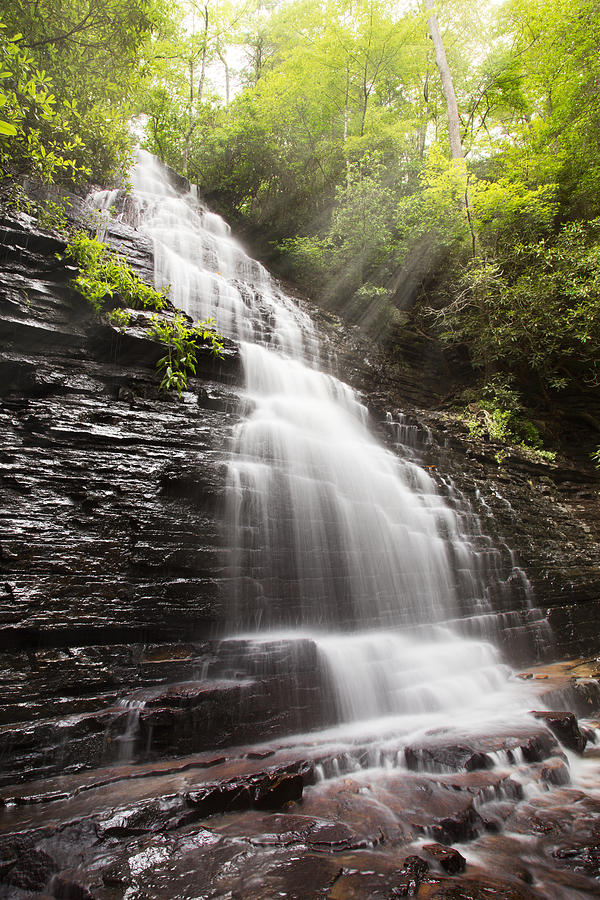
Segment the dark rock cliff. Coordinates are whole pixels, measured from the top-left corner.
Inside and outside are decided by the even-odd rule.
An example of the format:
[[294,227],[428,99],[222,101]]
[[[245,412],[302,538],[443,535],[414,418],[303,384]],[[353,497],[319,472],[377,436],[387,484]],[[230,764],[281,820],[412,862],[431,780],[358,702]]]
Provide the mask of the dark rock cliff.
[[[462,380],[459,361],[424,343],[407,340],[402,359],[391,360],[380,347],[366,339],[359,330],[326,313],[316,312],[318,320],[334,348],[341,377],[362,393],[369,407],[373,424],[384,440],[393,445],[394,432],[386,419],[402,416],[416,443],[419,459],[437,480],[441,491],[458,490],[503,555],[506,578],[514,564],[523,567],[533,591],[533,601],[547,618],[553,632],[549,656],[561,658],[600,653],[600,477],[586,456],[581,457],[581,434],[574,428],[554,462],[548,462],[523,449],[470,435],[464,422],[448,407],[447,398]],[[510,634],[504,649],[510,650]]]
[[[0,466],[2,536],[0,542],[0,645],[2,649],[2,731],[0,738],[6,754],[22,741],[25,769],[29,752],[40,755],[33,765],[41,765],[60,738],[51,722],[42,733],[22,739],[9,724],[112,707],[116,695],[146,684],[189,677],[178,661],[190,659],[191,649],[154,654],[147,647],[160,642],[208,640],[222,619],[223,569],[221,528],[226,449],[237,406],[231,385],[237,370],[236,351],[229,349],[225,361],[201,360],[201,378],[182,403],[160,397],[154,366],[161,349],[136,326],[125,335],[103,323],[69,285],[74,271],[55,257],[65,247],[60,238],[38,231],[25,215],[0,221],[0,338],[3,350],[0,372],[2,443]],[[122,227],[118,239],[138,269],[152,278],[151,248]],[[96,750],[80,746],[71,754],[83,761]],[[88,721],[80,723],[81,733],[103,733]]]
[[[5,758],[4,784],[27,775],[57,772],[127,757],[129,739],[157,754],[196,750],[252,738],[259,726],[262,736],[328,719],[329,711],[319,707],[319,666],[309,646],[299,660],[285,644],[243,670],[220,641],[228,583],[222,537],[227,448],[238,411],[239,360],[231,344],[222,363],[207,354],[182,401],[159,394],[155,365],[161,349],[144,334],[145,314],[138,314],[125,334],[101,321],[69,285],[74,270],[56,257],[64,243],[22,214],[0,219],[0,413],[3,438],[1,451],[0,634],[2,676],[0,754]],[[501,580],[513,577],[515,549],[536,591],[535,604],[550,615],[557,656],[600,651],[597,629],[600,601],[598,484],[593,472],[532,462],[514,453],[497,462],[498,447],[468,439],[457,423],[435,410],[444,389],[444,373],[433,361],[423,381],[418,347],[401,371],[392,372],[357,332],[328,316],[316,315],[338,358],[339,373],[363,393],[383,439],[394,442],[383,413],[402,409],[419,432],[422,458],[445,489],[450,475],[503,553]],[[149,281],[153,270],[151,247],[134,229],[115,223],[109,237]],[[209,672],[216,679],[210,691],[185,685],[189,679]],[[135,692],[151,689],[138,716]],[[507,628],[507,650],[519,630]],[[300,690],[295,679],[299,669],[304,673]]]
[[0,236],[2,259],[2,306],[0,328],[4,349],[2,365],[2,567],[5,580],[0,641],[4,650],[67,646],[203,634],[219,616],[221,569],[218,507],[223,494],[225,451],[236,405],[229,386],[236,368],[235,352],[219,365],[207,359],[201,395],[187,397],[185,403],[166,401],[158,395],[154,366],[161,348],[134,327],[127,336],[100,321],[68,284],[74,271],[54,256],[62,248],[61,241],[26,227],[24,221],[3,221]]

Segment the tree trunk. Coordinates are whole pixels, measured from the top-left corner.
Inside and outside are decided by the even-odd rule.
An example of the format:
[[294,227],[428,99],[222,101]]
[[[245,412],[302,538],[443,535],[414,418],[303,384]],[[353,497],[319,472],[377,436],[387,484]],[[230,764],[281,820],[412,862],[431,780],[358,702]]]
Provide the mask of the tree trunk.
[[344,100],[344,151],[346,154],[346,144],[348,136],[349,112],[349,62],[346,66],[345,95]]
[[217,55],[224,67],[225,79],[226,106],[229,106],[230,98],[230,73],[228,64],[225,56],[218,45],[217,48]]
[[423,160],[425,152],[428,122],[429,88],[429,69],[426,70],[423,88],[423,95],[425,103],[425,110],[422,121],[419,128],[418,135],[418,156],[421,161]]
[[[453,159],[463,158],[463,152],[457,104],[452,77],[447,60],[444,45],[442,40],[436,15],[432,12],[428,19],[428,24],[435,51],[436,61],[441,77],[443,90],[447,105],[449,128],[449,136],[451,155]],[[431,12],[434,8],[434,0],[425,0],[425,9]]]
[[183,156],[183,174],[187,176],[191,137],[191,124],[193,115],[194,93],[194,63],[193,59],[189,59],[189,80],[190,88],[188,112],[190,124],[190,129],[185,137]]
[[197,91],[197,99],[200,104],[202,100],[206,68],[207,48],[209,23],[209,15],[208,2],[204,9],[204,28],[203,45],[201,59],[201,68]]

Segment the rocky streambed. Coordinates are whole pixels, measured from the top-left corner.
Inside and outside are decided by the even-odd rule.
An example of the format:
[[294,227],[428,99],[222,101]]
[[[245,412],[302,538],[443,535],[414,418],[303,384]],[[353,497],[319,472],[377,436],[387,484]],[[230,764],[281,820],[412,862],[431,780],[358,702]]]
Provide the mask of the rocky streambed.
[[[350,738],[339,729],[144,764],[120,765],[4,787],[1,792],[0,822],[4,836],[0,840],[1,897],[110,898],[316,898],[435,898],[449,900],[584,898],[600,896],[600,755],[593,716],[578,723],[573,713],[538,711],[522,720],[481,733],[478,728],[445,726],[401,736],[392,722],[365,725],[364,735]],[[541,705],[562,696],[591,712],[597,709],[600,691],[594,661],[522,672]]]

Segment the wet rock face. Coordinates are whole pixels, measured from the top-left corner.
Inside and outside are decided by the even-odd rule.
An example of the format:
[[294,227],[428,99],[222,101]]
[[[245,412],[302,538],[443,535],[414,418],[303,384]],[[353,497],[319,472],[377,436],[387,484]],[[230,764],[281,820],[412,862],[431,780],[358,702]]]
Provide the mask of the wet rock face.
[[453,771],[460,769],[471,771],[492,767],[492,761],[487,755],[467,746],[442,744],[433,744],[420,747],[406,747],[405,752],[405,759],[407,768],[415,770],[428,770],[435,771],[440,769]]
[[[224,571],[220,535],[226,446],[233,421],[233,399],[228,412],[200,408],[191,395],[184,404],[159,396],[154,366],[160,347],[148,339],[141,339],[137,361],[121,347],[124,337],[108,325],[99,325],[84,301],[68,288],[68,276],[33,232],[27,251],[21,249],[12,231],[4,230],[0,331],[8,348],[4,362],[14,375],[2,383],[2,431],[3,539],[0,564],[8,587],[0,598],[0,644],[3,649],[64,647],[182,635],[202,637],[220,617]],[[226,366],[214,366],[213,380],[205,379],[203,388],[220,397],[227,392],[223,383]],[[168,476],[177,466],[178,490],[174,492]]]
[[390,893],[390,898],[413,897],[418,895],[419,889],[429,870],[429,865],[426,860],[416,855],[410,855],[404,861],[402,867],[397,874],[398,884],[393,887]]
[[572,713],[560,711],[556,712],[548,711],[538,711],[531,713],[535,718],[544,721],[550,729],[556,736],[563,746],[580,754],[584,752],[587,741],[586,737],[581,731],[575,715]]
[[[538,763],[520,763],[517,775],[535,789],[511,794],[499,788],[510,780],[511,765],[468,771],[456,760],[455,771],[410,772],[403,768],[375,770],[369,766],[327,781],[318,781],[315,759],[333,751],[331,744],[304,746],[305,758],[283,740],[260,753],[250,747],[219,755],[199,754],[168,763],[146,764],[47,779],[0,796],[0,898],[18,900],[22,895],[108,900],[129,896],[169,900],[174,896],[201,896],[211,900],[227,897],[260,900],[280,896],[298,900],[391,900],[402,896],[444,900],[586,900],[598,896],[599,800],[571,785],[547,790]],[[507,728],[492,739],[507,752],[526,744],[526,730]],[[490,737],[474,733],[471,738],[473,752],[489,746]],[[447,830],[447,842],[431,842],[441,826]],[[535,738],[542,726],[532,718],[530,738]],[[460,852],[450,841],[460,841]]]
[[[97,647],[80,647],[68,652],[48,650],[34,654],[38,664],[35,678],[28,684],[28,657],[25,653],[5,654],[7,703],[0,731],[0,754],[3,761],[0,786],[42,773],[46,776],[100,766],[130,763],[219,748],[244,741],[265,740],[331,721],[332,710],[323,702],[326,694],[312,642],[273,645],[268,663],[263,654],[247,655],[242,642],[209,641],[195,644]],[[57,698],[57,679],[61,679],[62,694]],[[26,685],[29,703],[22,703]]]
[[233,779],[222,784],[214,785],[190,792],[186,796],[186,800],[194,809],[196,818],[202,818],[218,813],[255,808],[261,810],[279,809],[288,804],[301,800],[305,781],[315,780],[311,764],[300,764],[297,771],[275,771],[253,777]]
[[[108,707],[118,691],[139,685],[139,664],[148,644],[158,641],[203,640],[221,626],[227,578],[222,539],[227,443],[236,418],[237,357],[231,348],[223,364],[201,354],[200,372],[183,402],[159,394],[155,365],[161,347],[144,336],[143,321],[127,336],[103,323],[68,284],[75,272],[54,257],[64,246],[60,239],[36,230],[25,215],[0,220],[0,341],[4,350],[0,364],[0,426],[3,436],[0,454],[0,645],[3,671],[2,714],[4,723]],[[134,238],[132,229],[127,236],[139,271],[152,271],[151,247]]]
[[4,877],[5,882],[15,888],[36,892],[44,887],[57,870],[57,865],[50,855],[41,850],[31,849],[20,850],[19,846],[15,847],[13,859],[7,862]]
[[466,865],[466,860],[456,849],[438,844],[425,844],[422,850],[429,856],[446,872],[451,875],[461,874],[465,871]]
[[[505,656],[520,665],[537,654],[538,658],[555,659],[598,653],[597,621],[600,614],[600,577],[597,562],[600,557],[600,480],[592,467],[576,467],[564,457],[553,464],[531,461],[517,451],[471,438],[462,433],[458,424],[435,411],[416,415],[421,428],[429,429],[423,460],[435,477],[443,472],[442,489],[449,478],[469,502],[472,510],[479,518],[483,532],[491,537],[494,546],[500,550],[502,575],[489,592],[494,609],[507,610],[497,636]],[[532,592],[528,602],[539,609],[549,626],[549,641],[535,636],[536,614],[525,605],[519,618],[509,615],[514,604],[506,605],[506,590],[515,595],[521,575],[515,565],[525,572]]]

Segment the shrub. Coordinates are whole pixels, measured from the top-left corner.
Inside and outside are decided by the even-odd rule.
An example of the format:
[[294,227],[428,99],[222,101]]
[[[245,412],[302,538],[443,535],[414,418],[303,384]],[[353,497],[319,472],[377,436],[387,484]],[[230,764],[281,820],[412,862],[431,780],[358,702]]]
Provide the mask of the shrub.
[[496,376],[488,381],[481,389],[476,400],[469,405],[462,415],[470,435],[474,437],[488,436],[492,440],[508,444],[516,444],[542,458],[551,461],[555,458],[555,454],[542,449],[542,437],[537,427],[528,418],[519,393],[514,389],[511,378]]
[[157,310],[163,310],[167,303],[166,292],[157,290],[141,281],[129,266],[124,258],[110,251],[106,245],[82,232],[77,232],[72,238],[66,249],[66,256],[72,258],[79,267],[79,274],[74,281],[75,287],[99,313],[110,299],[119,305],[137,309],[141,308]]
[[157,362],[157,368],[162,376],[160,389],[164,391],[177,390],[179,397],[187,387],[188,374],[196,375],[197,340],[201,339],[209,342],[211,351],[217,358],[223,358],[223,348],[222,337],[215,331],[213,319],[209,319],[194,326],[189,326],[183,315],[177,314],[171,322],[154,316],[152,320],[152,326],[147,333],[165,346],[167,353]]

